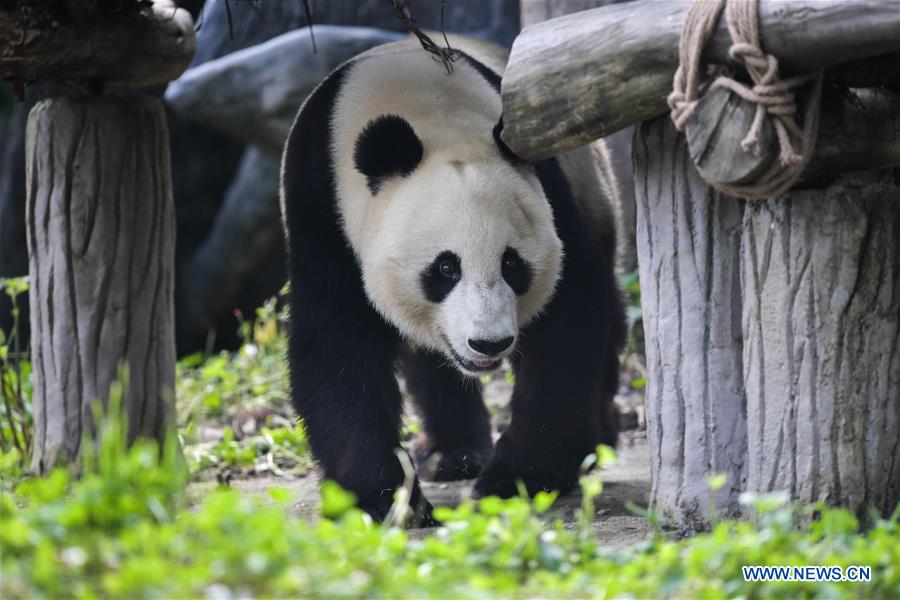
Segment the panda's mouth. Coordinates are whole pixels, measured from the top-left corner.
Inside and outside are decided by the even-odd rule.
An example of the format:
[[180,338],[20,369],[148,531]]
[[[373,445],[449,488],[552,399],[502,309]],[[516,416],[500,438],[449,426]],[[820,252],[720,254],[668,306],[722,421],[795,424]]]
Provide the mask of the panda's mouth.
[[501,364],[503,358],[493,359],[488,358],[482,359],[467,359],[456,352],[452,345],[446,337],[441,335],[451,355],[461,369],[468,372],[475,373],[486,373],[497,369]]

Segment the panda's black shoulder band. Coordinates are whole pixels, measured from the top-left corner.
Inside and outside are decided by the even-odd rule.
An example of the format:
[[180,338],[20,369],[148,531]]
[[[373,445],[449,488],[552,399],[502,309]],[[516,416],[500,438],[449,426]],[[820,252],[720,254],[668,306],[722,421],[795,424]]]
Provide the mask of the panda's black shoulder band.
[[[494,90],[499,95],[501,91],[501,84],[502,80],[499,74],[496,73],[485,65],[467,54],[460,52],[461,57],[477,72],[481,75]],[[501,133],[503,129],[503,121],[502,115],[492,131],[493,138],[503,158],[515,166],[525,164],[525,161],[514,153],[501,138]]]

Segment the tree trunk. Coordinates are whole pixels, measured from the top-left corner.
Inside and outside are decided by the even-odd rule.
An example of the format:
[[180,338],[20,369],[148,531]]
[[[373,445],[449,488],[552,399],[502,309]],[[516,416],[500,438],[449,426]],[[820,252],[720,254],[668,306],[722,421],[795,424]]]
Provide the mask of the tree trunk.
[[638,206],[638,248],[648,367],[647,418],[652,464],[652,504],[688,530],[706,527],[711,497],[705,478],[714,473],[728,474],[728,483],[716,494],[716,507],[737,514],[739,492],[786,490],[798,501],[826,500],[865,516],[870,505],[883,514],[891,512],[900,500],[900,244],[900,187],[891,179],[874,175],[855,184],[845,178],[822,190],[797,191],[765,202],[745,203],[714,192],[702,180],[690,160],[684,137],[677,135],[667,116],[641,124],[635,137],[635,178]]
[[168,136],[162,105],[156,98],[54,98],[38,103],[30,114],[26,138],[28,247],[30,259],[35,440],[31,467],[40,473],[76,458],[83,433],[93,432],[92,402],[105,402],[121,362],[128,366],[129,380],[123,403],[128,420],[129,441],[140,435],[161,439],[173,414],[175,360],[173,283],[174,220]]
[[840,182],[824,190],[796,191],[786,198],[748,205],[744,220],[742,273],[745,288],[743,314],[745,382],[748,416],[748,490],[789,490],[793,498],[806,502],[826,500],[864,515],[871,504],[883,515],[892,512],[900,499],[900,188],[891,180],[859,184]]
[[724,472],[730,476],[715,498],[718,511],[731,516],[739,512],[737,498],[746,480],[746,423],[741,344],[740,257],[742,204],[707,187],[690,161],[684,137],[678,134],[665,117],[640,125],[634,140],[637,241],[648,377],[646,392],[646,417],[651,455],[651,504],[672,517],[688,530],[701,527],[707,518],[712,495],[706,483],[707,475]]

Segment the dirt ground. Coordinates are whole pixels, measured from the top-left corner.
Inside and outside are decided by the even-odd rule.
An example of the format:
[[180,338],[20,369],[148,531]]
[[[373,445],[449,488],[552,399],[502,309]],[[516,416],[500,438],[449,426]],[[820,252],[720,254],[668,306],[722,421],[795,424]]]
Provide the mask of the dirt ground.
[[[631,513],[626,507],[631,503],[646,509],[650,488],[649,454],[644,426],[643,394],[624,384],[615,399],[621,418],[622,432],[617,450],[618,460],[601,471],[600,476],[604,484],[603,492],[595,502],[596,512],[595,521],[599,541],[603,546],[613,549],[627,546],[647,538],[651,532],[646,520]],[[267,491],[275,486],[295,493],[294,509],[297,516],[312,521],[319,518],[319,476],[313,471],[307,475],[294,478],[275,477],[269,473],[255,474],[240,473],[228,478],[230,486],[245,493],[258,496],[264,501],[271,501]],[[495,441],[510,420],[509,401],[513,386],[507,371],[499,371],[483,381],[483,396],[492,416]],[[442,483],[422,482],[425,496],[436,506],[454,506],[470,495],[474,480],[460,482]],[[560,518],[568,525],[574,525],[582,501],[579,491],[557,499],[549,514],[549,519]],[[216,484],[213,480],[191,483],[189,497],[198,498]],[[405,422],[416,421],[411,402],[407,402]],[[221,437],[221,427],[212,427],[208,433],[213,440]],[[629,381],[640,374],[628,373],[622,379]],[[420,535],[427,535],[430,530],[422,529]],[[627,370],[633,368],[626,364],[623,368]],[[401,389],[406,389],[401,378]],[[242,429],[239,423],[234,430]]]
[[[645,520],[632,514],[627,508],[628,502],[646,508],[650,485],[649,460],[645,433],[641,431],[624,432],[618,450],[618,461],[602,470],[603,492],[596,502],[596,526],[599,542],[605,547],[612,549],[624,547],[646,539],[651,532]],[[305,477],[290,479],[263,477],[233,480],[230,485],[245,493],[258,496],[265,501],[269,500],[268,489],[274,487],[288,489],[295,494],[294,510],[298,517],[310,520],[318,519],[318,476],[312,474]],[[423,483],[424,493],[435,506],[455,506],[470,494],[473,481],[448,483]],[[566,524],[574,524],[582,500],[578,492],[557,499],[549,518],[561,517]],[[198,496],[216,484],[212,481],[192,484],[192,495]],[[420,535],[427,535],[429,530],[420,530]]]

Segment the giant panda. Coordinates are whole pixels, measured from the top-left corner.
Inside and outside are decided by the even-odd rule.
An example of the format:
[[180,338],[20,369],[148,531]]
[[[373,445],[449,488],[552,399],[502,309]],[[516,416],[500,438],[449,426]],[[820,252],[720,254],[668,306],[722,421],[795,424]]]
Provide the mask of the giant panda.
[[[324,474],[355,494],[359,505],[377,519],[384,519],[405,476],[398,453],[402,398],[395,373],[399,370],[422,415],[425,433],[416,454],[438,459],[434,479],[476,478],[474,496],[515,496],[520,481],[531,494],[543,489],[569,490],[577,481],[580,464],[598,443],[616,444],[617,414],[613,404],[624,321],[614,276],[615,242],[614,189],[602,146],[581,149],[532,164],[519,159],[502,141],[500,86],[506,51],[488,44],[453,38],[457,56],[450,71],[412,39],[375,48],[341,65],[316,88],[298,112],[283,153],[281,200],[289,254],[290,292],[289,365],[293,404],[304,421],[311,447]],[[500,366],[507,359],[515,373],[511,423],[494,445],[478,377]],[[412,490],[413,524],[431,524],[430,507],[416,482]]]

